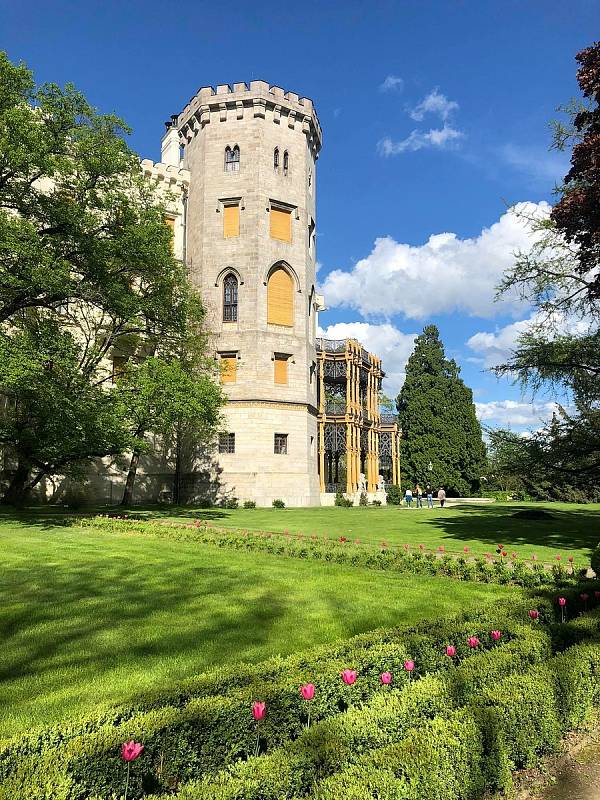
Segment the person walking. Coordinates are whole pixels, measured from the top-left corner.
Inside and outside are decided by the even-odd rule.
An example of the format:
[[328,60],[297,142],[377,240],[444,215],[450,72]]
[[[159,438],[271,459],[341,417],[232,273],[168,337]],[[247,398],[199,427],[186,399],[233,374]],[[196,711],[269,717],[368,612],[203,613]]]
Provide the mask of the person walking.
[[433,508],[433,490],[432,485],[428,483],[425,490],[427,503],[427,507],[429,508]]
[[445,503],[446,497],[446,493],[443,486],[439,488],[438,495],[438,499],[441,507],[443,508]]
[[412,490],[409,488],[407,488],[405,494],[405,499],[407,506],[407,507],[411,508],[412,506],[412,498],[413,500]]
[[419,484],[417,483],[415,487],[416,505],[417,508],[422,508],[422,498],[423,492]]

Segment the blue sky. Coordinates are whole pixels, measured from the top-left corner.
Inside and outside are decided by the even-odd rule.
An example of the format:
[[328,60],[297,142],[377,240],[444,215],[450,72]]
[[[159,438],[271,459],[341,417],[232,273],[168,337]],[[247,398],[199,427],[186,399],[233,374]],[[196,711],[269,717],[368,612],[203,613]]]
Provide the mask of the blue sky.
[[485,424],[509,424],[516,429],[536,427],[551,409],[551,397],[526,398],[506,380],[498,381],[483,369],[504,355],[532,311],[516,301],[493,304],[494,287],[515,248],[527,245],[527,236],[507,211],[512,204],[553,202],[552,186],[564,175],[567,157],[550,151],[549,121],[557,116],[555,108],[577,94],[574,54],[597,38],[600,8],[599,0],[462,0],[398,2],[207,3],[203,2],[31,2],[17,5],[0,0],[0,44],[13,60],[25,60],[39,81],[74,82],[100,110],[116,112],[132,126],[131,146],[142,156],[158,160],[164,120],[181,109],[199,87],[260,78],[314,99],[324,131],[324,145],[317,170],[319,278],[330,310],[320,318],[323,329],[332,336],[355,335],[384,358],[389,393],[397,390],[414,335],[430,322],[438,324],[448,352],[459,361]]

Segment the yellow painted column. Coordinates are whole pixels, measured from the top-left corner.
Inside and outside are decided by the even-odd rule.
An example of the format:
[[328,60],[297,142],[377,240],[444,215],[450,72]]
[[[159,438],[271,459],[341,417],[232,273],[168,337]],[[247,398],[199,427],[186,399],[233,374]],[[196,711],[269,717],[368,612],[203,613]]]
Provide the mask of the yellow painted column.
[[347,423],[346,430],[346,463],[347,479],[346,492],[350,494],[353,491],[352,486],[353,458],[352,449],[352,427],[351,423]]
[[320,399],[319,408],[320,413],[323,414],[325,410],[325,395],[324,372],[324,365],[325,355],[319,359],[319,374],[320,388],[319,395]]

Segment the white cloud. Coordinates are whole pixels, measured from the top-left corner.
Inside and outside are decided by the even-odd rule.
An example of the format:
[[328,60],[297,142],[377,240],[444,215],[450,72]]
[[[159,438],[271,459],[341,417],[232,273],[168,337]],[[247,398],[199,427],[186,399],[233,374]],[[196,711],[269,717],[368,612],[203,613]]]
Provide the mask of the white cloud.
[[[433,234],[426,243],[416,246],[400,243],[389,236],[376,239],[371,254],[356,263],[350,271],[336,269],[328,274],[321,286],[329,307],[353,307],[365,316],[402,314],[411,319],[424,319],[436,314],[458,311],[475,316],[491,318],[501,314],[520,315],[526,306],[516,293],[498,303],[494,302],[495,290],[505,270],[513,264],[515,251],[528,249],[532,243],[531,233],[513,212],[507,211],[491,226],[472,239],[461,239],[454,233]],[[529,213],[548,214],[550,206],[544,202],[537,204],[521,203],[515,208]]]
[[[476,333],[468,339],[467,346],[479,356],[478,362],[487,367],[493,367],[506,362],[511,356],[518,343],[518,338],[535,325],[543,324],[545,318],[538,312],[528,318],[512,323],[492,332],[481,331]],[[551,320],[552,324],[549,330],[559,334],[569,334],[582,335],[591,331],[594,324],[594,320],[567,318],[556,313]]]
[[415,108],[410,111],[411,118],[417,121],[423,121],[425,114],[434,114],[439,116],[441,120],[445,122],[454,111],[458,110],[459,106],[457,102],[450,100],[436,88],[423,98],[423,99]]
[[388,92],[393,91],[402,92],[404,85],[404,80],[398,76],[392,75],[388,75],[385,79],[379,86],[379,91],[384,92]]
[[525,427],[538,429],[551,418],[553,413],[558,412],[558,406],[555,402],[531,403],[508,400],[485,402],[475,402],[477,416],[480,421],[488,425],[500,427],[509,427],[513,429],[517,427]]
[[399,141],[394,141],[389,137],[383,138],[378,144],[378,150],[380,154],[387,157],[405,152],[416,151],[426,148],[431,148],[448,149],[452,146],[454,146],[464,137],[464,133],[444,123],[444,127],[440,129],[431,129],[427,132],[417,130],[413,130],[408,137]]
[[378,325],[360,322],[336,323],[329,326],[325,329],[320,329],[318,335],[331,339],[339,339],[352,338],[356,339],[369,351],[381,358],[386,376],[383,382],[383,392],[392,398],[396,397],[404,381],[406,363],[414,348],[414,341],[418,334],[414,333],[407,334],[403,333],[389,323]]

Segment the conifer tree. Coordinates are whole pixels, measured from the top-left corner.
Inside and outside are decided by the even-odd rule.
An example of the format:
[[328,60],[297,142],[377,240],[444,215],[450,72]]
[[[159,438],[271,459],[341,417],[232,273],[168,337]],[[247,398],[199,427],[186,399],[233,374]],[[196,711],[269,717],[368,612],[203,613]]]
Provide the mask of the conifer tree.
[[480,425],[476,417],[471,391],[460,378],[460,369],[453,359],[447,360],[437,326],[429,325],[415,341],[415,348],[408,361],[405,382],[397,399],[397,405],[403,440],[401,455],[401,470],[404,482],[408,485],[431,483],[435,487],[443,486],[450,495],[467,496],[479,490],[479,480],[485,465],[485,448]]

